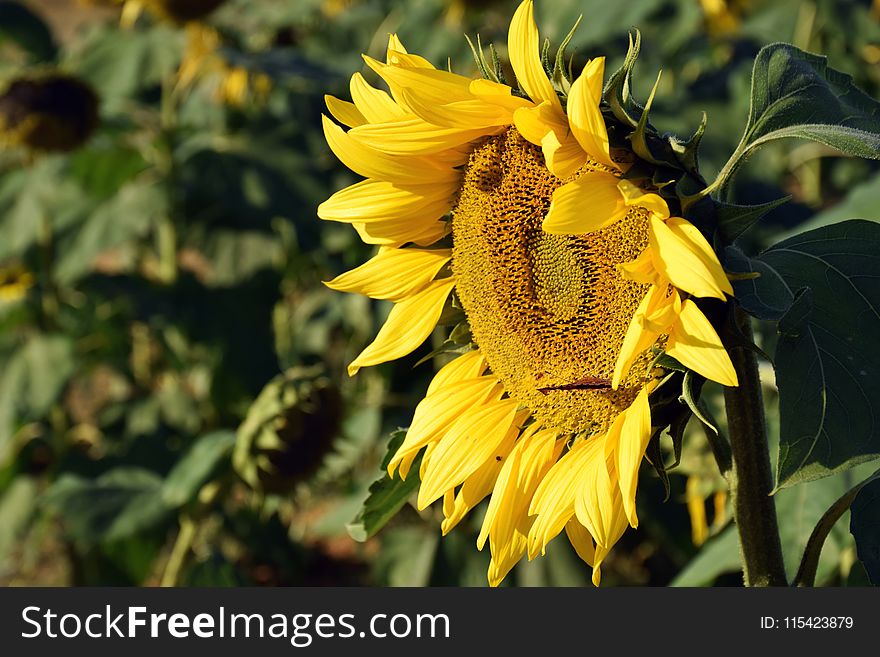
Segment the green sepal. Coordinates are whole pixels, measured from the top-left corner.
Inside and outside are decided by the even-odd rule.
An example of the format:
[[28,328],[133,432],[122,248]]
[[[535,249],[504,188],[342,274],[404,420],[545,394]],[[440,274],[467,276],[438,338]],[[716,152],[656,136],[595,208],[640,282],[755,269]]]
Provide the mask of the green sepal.
[[628,52],[621,67],[611,75],[603,93],[604,98],[609,105],[614,116],[617,120],[631,128],[637,127],[643,108],[633,99],[631,85],[632,72],[638,57],[641,43],[641,36],[639,30],[634,30],[634,36],[630,34]]

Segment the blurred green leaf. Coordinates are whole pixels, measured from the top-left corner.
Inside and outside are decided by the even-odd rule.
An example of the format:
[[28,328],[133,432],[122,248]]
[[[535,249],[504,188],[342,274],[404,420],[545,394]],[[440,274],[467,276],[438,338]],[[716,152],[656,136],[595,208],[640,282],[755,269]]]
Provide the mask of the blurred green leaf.
[[850,530],[856,542],[858,557],[864,565],[871,583],[880,587],[880,479],[875,479],[863,487],[852,504]]
[[56,268],[56,275],[59,281],[69,284],[91,271],[95,258],[108,250],[125,245],[145,235],[153,228],[155,220],[167,210],[167,198],[160,185],[132,182],[121,187],[116,194],[96,208],[85,223],[75,229],[64,231],[58,238],[59,256]]
[[134,534],[154,527],[169,516],[172,511],[162,502],[162,479],[151,471],[134,467],[121,467],[112,470],[94,480],[89,480],[73,474],[64,474],[46,493],[44,499],[46,505],[60,514],[70,534],[84,547],[126,538]]
[[16,348],[7,358],[0,376],[0,463],[5,462],[12,438],[20,423],[42,419],[59,396],[76,367],[72,340],[64,335],[35,335],[23,345]]
[[19,535],[26,526],[36,506],[37,492],[37,485],[32,478],[25,476],[20,476],[15,478],[5,490],[0,495],[0,565],[18,539]]
[[420,587],[428,585],[438,545],[439,537],[436,531],[424,526],[395,527],[382,535],[382,549],[376,564],[381,582],[387,586]]
[[780,398],[781,432],[776,486],[784,487],[824,476],[880,456],[880,440],[873,408],[880,407],[880,345],[875,338],[880,330],[880,281],[876,274],[880,265],[880,225],[856,219],[803,233],[777,244],[752,260],[733,262],[732,271],[756,271],[761,274],[757,279],[734,281],[735,296],[746,309],[760,317],[778,321],[779,338],[776,346],[775,361]]
[[880,222],[880,180],[880,172],[866,181],[852,188],[845,198],[840,202],[829,208],[818,213],[806,222],[797,227],[796,233],[834,224],[852,218],[857,218]]
[[792,137],[813,140],[854,156],[880,160],[880,103],[853,85],[851,76],[827,66],[827,57],[807,53],[790,44],[776,43],[763,47],[756,57],[752,74],[751,105],[748,121],[740,144],[713,184],[713,188],[721,188],[752,150],[761,145],[775,140]]
[[12,41],[29,54],[32,62],[48,62],[55,59],[57,55],[57,46],[49,28],[39,16],[19,2],[2,2],[0,6],[0,46],[5,41]]
[[161,494],[164,502],[171,507],[180,507],[195,499],[200,489],[211,480],[228,460],[235,442],[235,432],[227,430],[213,432],[200,437],[193,443],[168,474],[163,482]]
[[106,29],[96,34],[86,48],[78,64],[78,72],[92,84],[104,101],[114,101],[135,96],[140,91],[159,84],[167,76],[173,74],[180,61],[183,43],[183,33],[169,27],[155,26],[147,30],[134,29],[130,30]]

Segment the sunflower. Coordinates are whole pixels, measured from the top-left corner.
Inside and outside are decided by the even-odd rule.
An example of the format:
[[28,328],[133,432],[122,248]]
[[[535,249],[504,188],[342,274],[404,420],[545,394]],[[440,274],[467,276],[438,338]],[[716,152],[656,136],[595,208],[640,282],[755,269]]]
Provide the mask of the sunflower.
[[49,71],[23,75],[13,80],[0,95],[0,146],[23,146],[33,151],[44,152],[60,152],[73,150],[84,144],[91,136],[99,122],[98,111],[99,99],[92,89],[84,80],[56,71]]
[[397,36],[391,35],[385,63],[366,56],[365,63],[387,83],[390,94],[372,86],[357,72],[350,81],[351,102],[328,96],[323,126],[329,147],[342,163],[366,179],[334,194],[317,208],[321,219],[350,223],[366,243],[379,246],[374,258],[327,283],[330,288],[394,302],[379,335],[349,364],[348,373],[410,354],[433,332],[448,305],[463,309],[472,342],[437,372],[415,411],[405,439],[387,465],[390,476],[408,477],[420,453],[418,508],[442,499],[444,535],[485,498],[491,495],[477,544],[490,547],[489,583],[497,586],[522,556],[537,557],[563,529],[580,557],[593,567],[593,583],[599,584],[601,563],[628,526],[638,526],[635,501],[639,466],[655,429],[649,398],[664,373],[656,365],[660,351],[708,379],[730,386],[738,383],[730,359],[695,298],[725,299],[733,291],[708,241],[690,222],[675,216],[651,178],[635,175],[637,159],[631,150],[610,145],[608,123],[601,109],[604,58],[591,59],[573,82],[545,70],[531,0],[524,1],[515,12],[509,28],[508,52],[520,89],[507,85],[497,72],[476,81],[438,68],[406,50]]

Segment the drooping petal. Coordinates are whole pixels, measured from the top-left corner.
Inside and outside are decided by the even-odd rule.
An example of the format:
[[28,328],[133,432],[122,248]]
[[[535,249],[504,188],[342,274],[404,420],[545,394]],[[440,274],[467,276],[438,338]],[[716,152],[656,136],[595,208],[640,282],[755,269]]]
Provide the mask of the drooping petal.
[[508,37],[508,55],[517,80],[522,88],[531,99],[538,103],[546,101],[558,107],[562,111],[558,97],[544,69],[540,55],[540,37],[534,19],[533,0],[524,0],[519,6],[511,20]]
[[438,249],[432,250],[410,248],[406,249],[383,249],[375,256],[363,264],[323,284],[332,289],[345,292],[355,292],[377,299],[399,301],[419,291],[430,283],[452,256],[451,249]]
[[547,167],[558,179],[567,179],[580,169],[586,162],[586,158],[582,148],[570,133],[566,133],[563,140],[559,140],[559,132],[549,131],[543,137],[541,144]]
[[715,330],[694,302],[689,299],[683,302],[678,320],[673,326],[666,347],[666,353],[675,358],[684,365],[698,373],[725,386],[738,386],[737,376],[728,354]]
[[349,127],[355,127],[367,123],[367,120],[354,104],[350,102],[341,100],[329,95],[325,95],[324,97],[328,110],[335,119],[341,123]]
[[423,509],[440,497],[449,489],[459,485],[489,458],[494,458],[495,452],[518,417],[517,402],[509,399],[487,404],[477,411],[460,418],[436,445],[421,484],[417,502],[419,510]]
[[400,91],[407,90],[418,95],[424,102],[440,104],[473,99],[469,89],[471,79],[466,77],[443,70],[390,65],[384,64],[366,55],[363,58],[366,64],[388,83],[394,97],[401,104]]
[[336,192],[318,206],[317,214],[321,219],[334,221],[354,223],[365,223],[395,220],[410,222],[423,222],[439,219],[451,209],[458,183],[454,180],[430,185],[413,185],[403,186],[384,181],[367,179]]
[[623,516],[622,500],[612,458],[607,458],[605,449],[610,440],[614,445],[618,441],[625,414],[621,413],[615,420],[605,436],[588,439],[600,444],[584,466],[574,498],[575,513],[579,522],[587,528],[599,546],[610,547],[620,536],[615,536],[619,516]]
[[385,362],[405,356],[418,347],[430,334],[436,326],[447,299],[455,284],[453,277],[432,282],[423,290],[394,305],[389,315],[374,341],[362,351],[348,367],[349,376],[354,376],[360,368]]
[[477,378],[484,373],[488,365],[485,357],[479,349],[475,349],[457,357],[440,368],[431,381],[426,392],[426,397],[438,392],[444,388],[464,380]]
[[579,557],[590,566],[592,567],[594,563],[595,553],[595,544],[593,538],[589,532],[576,518],[572,517],[565,525],[565,530],[569,540]]
[[617,179],[613,174],[602,172],[587,172],[574,181],[561,186],[554,191],[549,209],[542,225],[544,231],[553,234],[578,234],[591,232],[607,227],[625,216],[627,212],[627,208],[617,187]]
[[[438,126],[416,117],[408,117],[389,122],[364,124],[347,132],[349,136],[378,151],[394,155],[431,155],[466,143],[496,131],[485,128],[453,128]],[[466,161],[466,156],[462,156],[461,165]]]
[[637,357],[655,343],[660,335],[665,332],[676,321],[681,308],[679,295],[667,282],[660,285],[652,285],[638,306],[630,322],[617,358],[612,379],[612,388],[617,389],[623,377],[626,376]]
[[[492,376],[482,376],[475,378],[452,382],[426,397],[417,405],[412,422],[407,432],[406,437],[388,466],[389,475],[393,476],[395,470],[404,459],[410,456],[414,457],[425,446],[438,441],[448,432],[457,421],[473,410],[479,410],[483,405],[500,399],[503,389],[498,379]],[[401,468],[401,477],[405,478],[409,470]]]
[[590,61],[581,74],[572,84],[568,97],[567,111],[571,130],[576,140],[591,159],[612,168],[617,168],[610,156],[609,142],[606,125],[599,106],[604,68],[604,56]]
[[482,549],[487,539],[491,539],[493,543],[503,543],[512,537],[518,525],[528,517],[528,508],[535,490],[546,472],[554,462],[554,449],[557,432],[550,430],[538,430],[539,425],[534,425],[525,431],[501,469],[477,541],[478,548]]
[[635,504],[639,468],[651,435],[651,415],[648,397],[651,389],[645,385],[625,413],[625,417],[616,449],[617,467],[623,506],[630,525],[635,528],[639,526]]
[[409,220],[395,218],[389,220],[364,223],[356,222],[351,224],[363,242],[371,245],[390,246],[396,248],[411,242],[421,246],[430,246],[447,234],[449,230],[449,225],[446,221],[429,219]]
[[599,446],[599,441],[586,440],[578,443],[566,454],[553,465],[543,479],[536,490],[529,508],[529,514],[537,516],[529,532],[528,545],[528,555],[530,560],[545,552],[547,544],[564,529],[565,525],[574,514],[574,503],[575,483],[580,480],[583,470]]
[[438,166],[428,157],[393,155],[381,152],[362,143],[348,134],[326,116],[322,116],[325,137],[332,151],[345,166],[366,177],[401,184],[422,184],[458,180],[461,174],[451,166]]
[[491,457],[464,481],[451,503],[447,505],[444,499],[444,519],[441,524],[441,530],[444,535],[448,534],[465,516],[487,496],[492,492],[500,472],[507,461],[514,446],[520,431],[518,424],[513,423],[501,443],[496,449]]
[[655,262],[662,275],[678,288],[698,297],[712,297],[725,300],[725,293],[732,295],[733,290],[712,248],[695,227],[684,219],[674,217],[665,222],[652,216],[649,226],[649,242],[654,255]]
[[651,212],[654,217],[661,219],[665,219],[669,217],[669,210],[666,201],[656,193],[643,190],[629,180],[623,179],[618,181],[618,188],[627,206],[630,207],[636,206],[641,207]]
[[350,80],[350,93],[357,110],[366,118],[368,123],[380,123],[391,120],[404,118],[406,113],[385,91],[377,89],[368,83],[360,73],[355,73]]

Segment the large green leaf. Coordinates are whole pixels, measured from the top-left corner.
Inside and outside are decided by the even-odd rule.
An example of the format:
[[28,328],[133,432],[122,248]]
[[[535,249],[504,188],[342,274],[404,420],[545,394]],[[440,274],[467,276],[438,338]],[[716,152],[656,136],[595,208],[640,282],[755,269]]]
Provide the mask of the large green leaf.
[[880,478],[876,478],[865,485],[858,494],[851,507],[851,521],[850,528],[856,542],[858,556],[864,565],[869,578],[874,585],[880,586]]
[[38,335],[14,350],[5,361],[0,372],[0,463],[5,462],[12,438],[21,423],[42,419],[58,398],[75,368],[72,339],[59,335]]
[[880,457],[880,425],[876,409],[880,409],[880,342],[876,340],[880,327],[880,225],[865,221],[849,221],[800,234],[777,244],[752,260],[728,249],[725,265],[733,272],[758,272],[759,278],[734,282],[737,299],[748,311],[762,318],[778,321],[779,336],[774,359],[780,396],[781,431],[777,475],[778,488],[826,476],[854,465]]
[[[392,480],[386,473],[369,487],[369,494],[361,510],[355,518],[347,527],[349,533],[355,540],[364,541],[377,533],[398,512],[417,489],[420,483],[418,474],[422,456],[420,453],[412,464],[409,474],[405,480],[401,479],[398,473]],[[385,461],[382,465],[384,470],[387,466],[388,461],[405,437],[405,431],[397,431],[392,436]]]
[[203,485],[207,483],[228,460],[235,443],[235,432],[227,430],[209,433],[197,439],[166,476],[162,489],[162,500],[171,507],[179,507],[193,500]]
[[47,491],[44,500],[49,507],[59,512],[67,529],[77,542],[86,547],[107,541],[119,540],[155,526],[169,515],[171,509],[163,503],[161,495],[162,479],[157,475],[147,470],[131,467],[122,467],[110,471],[95,480],[90,480],[71,474],[64,475]]
[[756,57],[752,74],[751,105],[747,125],[740,143],[712,186],[715,190],[722,186],[754,149],[768,142],[791,137],[812,140],[837,149],[849,155],[880,160],[880,103],[855,87],[850,76],[827,66],[827,57],[811,54],[787,43],[775,43],[763,47]]

